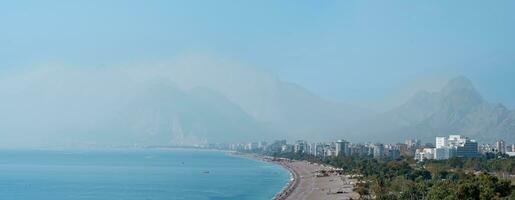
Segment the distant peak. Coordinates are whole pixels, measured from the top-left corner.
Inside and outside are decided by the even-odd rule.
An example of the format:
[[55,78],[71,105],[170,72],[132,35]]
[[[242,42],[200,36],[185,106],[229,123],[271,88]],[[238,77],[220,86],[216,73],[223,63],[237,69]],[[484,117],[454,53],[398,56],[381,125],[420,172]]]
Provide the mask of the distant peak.
[[[482,96],[478,93],[471,81],[467,78],[463,76],[461,76],[450,80],[447,84],[442,90],[442,94],[446,97],[453,97],[455,101],[457,96],[462,101],[468,101],[477,103],[481,103],[483,100]],[[465,103],[463,102],[458,102],[461,103]]]
[[460,76],[450,80],[444,88],[443,90],[446,91],[467,90],[475,90],[475,89],[472,83],[469,79],[464,76]]

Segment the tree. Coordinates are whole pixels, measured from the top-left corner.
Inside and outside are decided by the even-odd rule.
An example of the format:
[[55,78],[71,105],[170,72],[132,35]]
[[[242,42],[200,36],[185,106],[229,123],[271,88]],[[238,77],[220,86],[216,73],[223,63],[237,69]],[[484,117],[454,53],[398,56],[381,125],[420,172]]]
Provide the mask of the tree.
[[434,185],[428,193],[427,199],[430,200],[459,200],[456,196],[456,191],[454,187],[455,182],[449,181],[441,181]]
[[477,181],[479,186],[480,192],[480,199],[499,199],[499,198],[508,196],[511,192],[511,185],[510,181],[500,180],[496,177],[487,173],[483,173],[474,179],[478,180]]
[[368,199],[370,196],[370,188],[369,183],[365,182],[359,182],[361,183],[357,183],[354,189],[354,191],[358,193],[359,194],[361,199]]

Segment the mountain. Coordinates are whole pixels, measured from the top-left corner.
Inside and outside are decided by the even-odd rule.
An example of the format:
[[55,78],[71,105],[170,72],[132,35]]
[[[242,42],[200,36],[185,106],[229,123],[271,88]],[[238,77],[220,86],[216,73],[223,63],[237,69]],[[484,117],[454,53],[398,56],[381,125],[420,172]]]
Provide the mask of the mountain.
[[304,139],[312,141],[321,140],[348,139],[352,141],[366,141],[397,142],[409,138],[418,138],[432,142],[435,136],[454,133],[467,135],[483,142],[490,142],[501,137],[514,144],[515,113],[500,104],[493,104],[484,100],[468,79],[461,77],[452,80],[438,92],[420,91],[405,103],[387,112],[378,114],[347,104],[326,100],[293,83],[282,81],[272,75],[244,65],[217,59],[192,57],[160,65],[108,68],[86,68],[44,67],[21,71],[0,77],[0,137],[0,146],[42,146],[66,144],[91,145],[133,145],[188,145],[209,142],[241,142],[284,138],[289,140]]
[[106,130],[110,130],[111,133],[118,132],[126,138],[130,138],[132,143],[159,145],[196,145],[208,142],[235,142],[251,140],[260,140],[266,138],[272,131],[266,130],[238,106],[228,100],[222,95],[216,92],[206,88],[196,88],[186,91],[180,90],[172,86],[164,84],[159,84],[155,85],[150,85],[140,91],[134,91],[138,94],[128,102],[114,118],[105,124]]
[[274,131],[267,129],[237,105],[215,90],[203,87],[196,87],[188,89],[180,89],[170,80],[157,77],[153,75],[149,78],[140,75],[136,76],[123,69],[75,69],[56,67],[50,67],[11,75],[0,80],[0,111],[0,134],[2,138],[0,145],[4,147],[21,147],[60,146],[64,145],[79,146],[102,145],[196,145],[208,142],[237,142],[253,140],[270,139]]
[[289,139],[327,140],[341,137],[341,133],[363,116],[369,116],[368,111],[341,103],[329,101],[313,94],[297,84],[282,81],[273,76],[250,67],[221,60],[193,57],[159,65],[122,67],[116,68],[73,68],[57,66],[36,68],[11,74],[0,79],[0,124],[0,136],[4,137],[0,144],[5,146],[90,145],[172,145],[189,145],[210,142],[239,142],[278,139],[284,138]]
[[297,139],[301,138],[313,140],[324,140],[330,138],[336,138],[358,120],[372,115],[371,111],[343,103],[330,101],[316,95],[296,84],[280,80],[273,75],[243,64],[210,57],[186,56],[159,70],[163,76],[177,84],[179,88],[186,89],[197,87],[204,87],[220,93],[269,130],[276,130],[283,137],[290,139]]
[[486,101],[483,98],[476,90],[470,80],[464,77],[458,77],[449,81],[447,85],[438,92],[432,93],[425,91],[419,92],[404,104],[378,116],[371,120],[367,121],[368,127],[373,127],[368,130],[360,129],[360,132],[367,133],[373,138],[381,138],[390,142],[399,141],[408,138],[419,138],[425,141],[433,141],[435,136],[442,136],[450,134],[460,134],[465,135],[483,142],[492,142],[498,139],[504,139],[510,142],[515,142],[515,111],[511,111],[501,104],[493,104]]

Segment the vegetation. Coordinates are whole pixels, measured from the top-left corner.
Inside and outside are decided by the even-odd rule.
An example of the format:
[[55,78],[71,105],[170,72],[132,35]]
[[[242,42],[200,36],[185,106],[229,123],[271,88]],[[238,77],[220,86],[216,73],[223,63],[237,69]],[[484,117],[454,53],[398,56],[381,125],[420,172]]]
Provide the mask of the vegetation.
[[379,160],[368,157],[361,157],[357,156],[347,157],[342,157],[320,158],[304,154],[299,154],[290,153],[286,154],[274,154],[274,156],[327,164],[336,167],[344,169],[347,173],[364,175],[358,181],[354,190],[360,195],[362,199],[397,199],[416,200],[420,199],[437,200],[443,199],[447,200],[476,199],[480,200],[501,199],[515,199],[515,193],[511,193],[514,188],[509,175],[514,173],[515,159],[511,158],[472,158],[468,159],[462,158],[453,158],[448,160],[438,161],[428,161],[421,163],[417,163],[411,158],[403,158],[395,160]]

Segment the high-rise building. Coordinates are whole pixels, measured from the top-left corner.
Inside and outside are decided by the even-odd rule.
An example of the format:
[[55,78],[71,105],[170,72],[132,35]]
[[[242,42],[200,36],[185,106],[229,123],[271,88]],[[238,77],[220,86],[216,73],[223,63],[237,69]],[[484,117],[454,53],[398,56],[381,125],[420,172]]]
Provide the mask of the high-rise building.
[[477,157],[481,154],[479,154],[478,144],[475,140],[471,140],[463,136],[459,135],[449,135],[449,138],[441,137],[436,137],[436,148],[431,148],[417,149],[416,154],[416,160],[421,161],[427,159],[435,159],[439,160],[448,159],[451,157]]
[[465,143],[459,144],[456,148],[456,156],[459,157],[464,157],[468,158],[473,157],[477,157],[480,155],[478,151],[478,143],[474,140],[470,140],[466,139],[464,142]]
[[471,140],[464,136],[460,135],[449,135],[449,137],[447,141],[448,142],[447,147],[451,148],[449,157],[454,157],[452,156],[461,157],[478,157],[479,155],[478,144],[475,140]]
[[506,146],[504,141],[502,140],[497,140],[496,143],[496,150],[498,153],[505,154],[506,152]]
[[321,143],[317,143],[315,147],[315,156],[322,157],[326,156],[325,155],[325,144]]
[[382,144],[374,144],[373,147],[373,157],[377,159],[379,159],[384,158],[385,154],[384,145]]
[[285,153],[289,153],[293,152],[294,149],[292,145],[287,144],[283,144],[285,145],[282,145],[281,150],[281,152]]
[[297,153],[305,153],[307,149],[307,142],[303,140],[298,140],[294,145],[294,152]]
[[311,156],[312,155],[316,156],[316,143],[310,143],[312,144],[308,144],[308,152]]
[[407,139],[405,142],[405,143],[408,147],[410,149],[416,149],[420,147],[421,145],[421,141],[417,139]]
[[256,142],[252,142],[245,145],[245,150],[249,151],[253,151],[258,149],[258,143]]
[[465,141],[468,139],[464,136],[460,135],[449,135],[448,139],[447,141],[449,146],[455,146],[465,143]]
[[413,156],[413,154],[409,148],[408,150],[408,145],[406,144],[397,144],[397,148],[399,149],[401,155],[404,155]]
[[336,145],[335,152],[336,156],[346,156],[350,155],[349,143],[347,141],[343,140],[337,140]]
[[442,160],[449,159],[452,153],[451,154],[452,149],[447,147],[442,147],[440,148],[436,148],[434,152],[434,159],[438,160]]
[[400,150],[397,148],[389,148],[388,151],[388,158],[391,159],[398,159],[400,156]]
[[258,143],[258,148],[262,150],[263,150],[267,147],[268,143],[266,141],[262,141]]
[[277,140],[275,141],[271,144],[267,146],[267,150],[273,152],[280,152],[282,151],[282,147],[287,144],[286,140]]
[[445,137],[436,137],[436,148],[442,148],[447,146],[447,138]]
[[349,145],[350,153],[350,155],[366,156],[369,155],[369,150],[368,146],[367,146],[363,144],[351,144],[353,145]]

